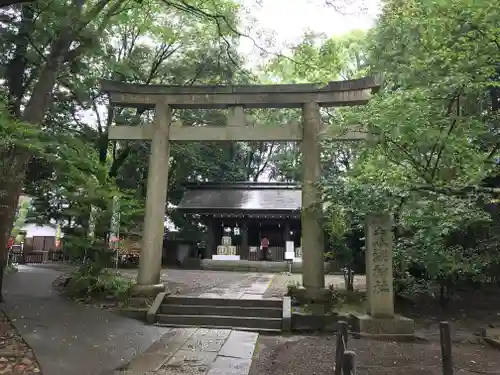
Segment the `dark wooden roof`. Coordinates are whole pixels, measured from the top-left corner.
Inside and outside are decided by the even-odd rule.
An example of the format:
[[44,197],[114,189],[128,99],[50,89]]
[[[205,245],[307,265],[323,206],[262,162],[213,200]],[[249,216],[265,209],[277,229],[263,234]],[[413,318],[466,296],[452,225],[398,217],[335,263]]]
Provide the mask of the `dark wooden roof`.
[[186,184],[187,190],[177,208],[178,210],[186,212],[211,213],[237,212],[241,213],[270,212],[291,213],[300,211],[301,207],[301,190],[300,186],[283,183],[263,183],[238,182],[234,183],[216,183]]

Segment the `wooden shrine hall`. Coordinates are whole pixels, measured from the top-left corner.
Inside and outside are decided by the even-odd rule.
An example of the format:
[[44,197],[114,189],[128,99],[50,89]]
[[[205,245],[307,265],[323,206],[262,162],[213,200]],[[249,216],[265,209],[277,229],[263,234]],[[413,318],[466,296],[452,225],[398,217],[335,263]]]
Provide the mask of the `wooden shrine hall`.
[[286,241],[293,241],[296,257],[301,257],[301,223],[300,219],[301,201],[301,193],[300,186],[281,183],[237,182],[233,183],[196,183],[186,184],[187,190],[177,208],[180,213],[198,215],[206,228],[204,259],[217,259],[218,251],[223,244],[223,238],[231,237],[231,244],[235,249],[232,259],[253,260],[262,260],[262,252],[260,248],[261,239],[266,236],[269,242],[270,261],[284,261],[285,255]]

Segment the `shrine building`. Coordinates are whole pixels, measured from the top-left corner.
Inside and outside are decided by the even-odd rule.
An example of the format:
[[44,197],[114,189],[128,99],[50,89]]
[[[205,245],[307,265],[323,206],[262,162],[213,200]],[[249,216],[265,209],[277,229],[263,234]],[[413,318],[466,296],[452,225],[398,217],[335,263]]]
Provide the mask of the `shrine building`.
[[269,242],[270,261],[285,261],[286,242],[293,241],[295,256],[301,259],[301,187],[297,184],[249,182],[213,183],[190,183],[185,185],[187,190],[177,208],[179,213],[197,215],[206,228],[204,259],[237,260],[262,260],[262,252],[260,248],[262,238],[266,236]]

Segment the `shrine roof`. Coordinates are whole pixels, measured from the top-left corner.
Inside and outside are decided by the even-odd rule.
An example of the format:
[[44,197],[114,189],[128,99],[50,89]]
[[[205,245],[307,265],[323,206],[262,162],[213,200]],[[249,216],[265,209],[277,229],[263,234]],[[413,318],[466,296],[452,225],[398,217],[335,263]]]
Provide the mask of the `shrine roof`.
[[281,183],[265,183],[238,182],[234,183],[214,183],[186,184],[187,190],[177,208],[177,210],[188,212],[232,212],[236,211],[241,212],[298,212],[301,208],[301,187],[295,184]]

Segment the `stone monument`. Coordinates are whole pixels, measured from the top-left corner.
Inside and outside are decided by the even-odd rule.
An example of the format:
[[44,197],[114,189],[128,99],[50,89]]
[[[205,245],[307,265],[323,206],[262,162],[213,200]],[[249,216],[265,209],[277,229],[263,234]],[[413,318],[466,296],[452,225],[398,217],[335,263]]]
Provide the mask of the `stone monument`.
[[393,274],[392,263],[393,234],[392,229],[392,217],[388,214],[369,214],[366,219],[365,237],[366,267],[366,291],[368,304],[367,315],[362,315],[357,317],[358,327],[358,331],[362,333],[375,334],[414,334],[414,324],[413,320],[403,317],[394,314]]

